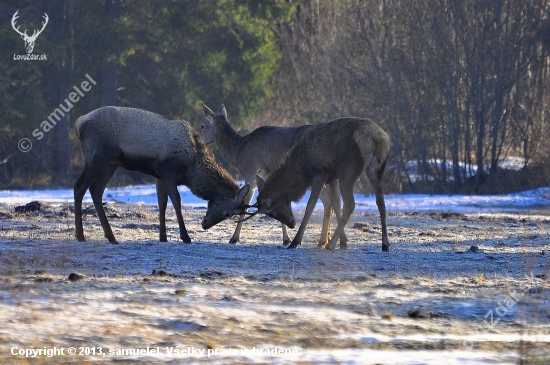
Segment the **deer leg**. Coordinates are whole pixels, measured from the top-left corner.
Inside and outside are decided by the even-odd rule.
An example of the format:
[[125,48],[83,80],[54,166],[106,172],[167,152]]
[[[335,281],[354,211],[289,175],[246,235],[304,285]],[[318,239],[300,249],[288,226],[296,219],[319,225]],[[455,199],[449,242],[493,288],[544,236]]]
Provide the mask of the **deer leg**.
[[168,195],[161,181],[158,178],[156,181],[156,188],[157,196],[159,211],[159,242],[167,242],[166,226],[166,222],[165,217],[168,200]]
[[165,191],[170,198],[174,207],[177,218],[180,231],[180,236],[181,240],[185,243],[191,243],[191,240],[186,229],[183,218],[181,210],[181,198],[175,180],[169,179],[170,180],[162,179]]
[[281,223],[282,230],[283,236],[283,244],[284,246],[288,246],[290,243],[290,238],[288,232],[287,227],[285,224]]
[[93,182],[89,188],[92,199],[99,219],[103,229],[105,238],[107,238],[110,243],[114,244],[118,243],[115,238],[110,225],[108,222],[103,206],[103,202],[102,199],[104,191],[108,183],[118,166],[108,164],[101,172]]
[[[332,204],[336,217],[338,224],[339,224],[341,217],[341,210],[340,193],[339,180],[335,180],[330,183],[330,197]],[[343,229],[340,238],[340,248],[345,249],[348,247],[347,242],[347,237]]]
[[330,187],[326,184],[320,195],[320,199],[323,204],[324,208],[324,213],[323,222],[320,240],[319,239],[318,247],[323,248],[328,244],[330,237],[330,226],[332,215],[332,205],[330,197],[330,191],[329,193]]
[[[381,182],[373,168],[369,165],[366,170],[366,173],[370,183],[375,193],[376,198],[376,202],[380,215],[381,224],[382,230],[382,251],[387,252],[389,251],[390,244],[387,232],[386,217],[386,209],[384,195],[381,185]],[[375,161],[374,158],[372,164]]]
[[344,231],[344,228],[348,221],[355,208],[355,202],[353,192],[353,187],[356,179],[347,179],[347,181],[341,181],[342,188],[341,193],[344,204],[343,205],[343,209],[341,217],[338,220],[338,225],[329,243],[326,247],[327,249],[332,250],[336,249],[336,244],[339,239]]
[[74,186],[74,199],[75,221],[75,235],[78,241],[84,242],[85,238],[83,233],[82,214],[82,201],[86,191],[89,187],[95,178],[97,174],[87,165],[86,165],[83,172],[77,180]]
[[314,179],[314,181],[312,185],[310,198],[309,198],[303,218],[298,231],[288,248],[296,248],[301,242],[307,226],[309,220],[317,202],[319,198],[326,181],[326,176],[320,175]]
[[[236,244],[240,239],[240,234],[245,216],[244,214],[241,214],[236,228],[232,236],[229,241],[230,244]],[[256,186],[256,181],[257,180],[253,179],[249,182],[245,180],[245,184],[249,184],[251,186],[250,187],[249,191],[244,200],[244,205],[249,205],[254,195],[255,190]]]
[[[263,177],[261,175],[263,171],[259,170],[256,173],[256,177],[255,182],[257,185],[259,193],[263,188],[265,185],[265,181]],[[281,223],[282,232],[283,236],[283,245],[287,247],[290,243],[290,238],[288,232],[287,226],[285,224]]]

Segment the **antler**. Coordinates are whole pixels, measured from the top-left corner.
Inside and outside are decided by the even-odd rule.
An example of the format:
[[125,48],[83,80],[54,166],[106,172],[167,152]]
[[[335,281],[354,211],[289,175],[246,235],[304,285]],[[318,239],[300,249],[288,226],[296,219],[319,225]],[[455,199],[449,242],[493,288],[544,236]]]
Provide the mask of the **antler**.
[[236,222],[243,222],[248,220],[253,217],[260,212],[258,211],[254,212],[250,213],[247,212],[243,213],[248,215],[249,216],[241,220],[237,220]]
[[43,26],[41,30],[37,32],[37,30],[34,31],[33,36],[30,37],[32,38],[36,38],[45,28],[48,23],[49,19],[49,18],[46,12],[44,16],[43,16],[45,20],[42,24],[43,24]]
[[11,24],[14,30],[22,36],[28,37],[27,33],[26,35],[26,29],[24,34],[20,31],[19,30],[19,25],[17,28],[15,27],[17,18],[18,18],[18,11],[16,11],[12,18]]
[[27,29],[26,28],[24,32],[19,31],[19,27],[18,25],[16,29],[16,21],[19,17],[18,15],[18,11],[16,11],[12,18],[11,24],[14,30],[26,39],[36,39],[40,33],[44,30],[49,20],[47,13],[43,16],[45,20],[42,24],[43,24],[42,29],[38,31],[39,30],[34,30],[33,35],[29,37],[26,33]]
[[241,220],[237,220],[237,222],[243,222],[255,216],[255,215],[259,213],[259,208],[258,203],[257,203],[253,205],[244,205],[244,208],[248,209],[249,208],[257,208],[258,210],[257,210],[254,212],[246,212],[246,211],[243,213],[249,216]]

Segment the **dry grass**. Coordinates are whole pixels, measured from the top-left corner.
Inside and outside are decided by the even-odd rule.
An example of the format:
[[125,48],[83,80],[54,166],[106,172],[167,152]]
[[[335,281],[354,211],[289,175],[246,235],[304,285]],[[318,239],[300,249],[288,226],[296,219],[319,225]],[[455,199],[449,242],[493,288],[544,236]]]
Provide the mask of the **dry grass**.
[[[440,215],[418,214],[397,214],[389,217],[391,253],[381,253],[379,225],[375,215],[355,215],[347,230],[350,246],[349,250],[330,252],[316,248],[322,217],[315,215],[302,246],[293,251],[280,247],[280,226],[267,218],[248,221],[242,232],[243,242],[233,246],[226,243],[233,229],[233,222],[225,222],[205,232],[200,227],[203,209],[185,209],[186,223],[194,244],[180,244],[174,214],[169,212],[169,243],[159,243],[155,208],[114,204],[112,208],[116,217],[109,218],[120,245],[106,244],[97,217],[87,215],[83,221],[87,243],[77,243],[72,237],[72,216],[59,214],[63,206],[49,208],[51,213],[15,215],[0,222],[0,335],[1,363],[111,363],[134,363],[189,362],[190,358],[93,356],[28,359],[11,356],[11,347],[100,347],[107,349],[185,346],[206,349],[267,347],[298,348],[301,355],[292,362],[311,363],[332,358],[337,363],[371,351],[380,351],[395,363],[407,358],[409,349],[434,356],[433,364],[456,351],[464,350],[463,339],[469,339],[478,353],[485,353],[494,360],[542,363],[550,359],[548,344],[550,335],[548,230],[550,224],[546,217],[533,215],[461,215],[444,218]],[[520,302],[500,319],[500,325],[478,330],[490,310],[495,311],[506,296],[525,287],[525,275],[534,272],[535,279]],[[244,357],[219,357],[217,363],[247,361]],[[278,360],[268,357],[258,361],[268,363]],[[208,359],[195,356],[192,361],[200,362]],[[11,208],[3,206],[0,211],[6,213]]]

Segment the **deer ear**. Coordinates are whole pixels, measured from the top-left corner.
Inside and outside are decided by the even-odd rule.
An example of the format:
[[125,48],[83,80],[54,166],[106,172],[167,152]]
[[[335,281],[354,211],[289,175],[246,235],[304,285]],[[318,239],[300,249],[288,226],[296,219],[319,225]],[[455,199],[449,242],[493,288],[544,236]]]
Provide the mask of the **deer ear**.
[[215,113],[209,108],[201,101],[201,105],[203,109],[205,116],[215,116]]
[[224,104],[222,104],[219,109],[218,114],[221,116],[225,117],[227,120],[227,112],[225,107]]
[[236,201],[234,202],[239,202],[239,203],[243,201],[247,195],[250,189],[250,188],[249,184],[245,184],[238,192],[234,199]]

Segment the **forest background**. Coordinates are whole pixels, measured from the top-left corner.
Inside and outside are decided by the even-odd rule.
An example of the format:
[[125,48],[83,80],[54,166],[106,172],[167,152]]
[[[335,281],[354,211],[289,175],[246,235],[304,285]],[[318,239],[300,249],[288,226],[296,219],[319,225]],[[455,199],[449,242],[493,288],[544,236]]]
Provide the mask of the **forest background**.
[[[71,126],[79,116],[106,104],[146,109],[174,119],[186,119],[197,129],[204,120],[200,100],[216,110],[224,102],[232,125],[243,135],[262,125],[290,126],[323,122],[344,116],[371,117],[391,135],[393,145],[385,179],[386,192],[464,193],[502,193],[550,185],[549,91],[550,5],[546,0],[216,0],[198,1],[180,0],[63,0],[3,1],[0,5],[0,188],[71,187],[83,168],[81,149]],[[86,74],[97,82],[50,128],[43,124],[61,106],[66,106],[69,95],[86,80]],[[17,10],[15,27],[30,34],[42,28],[46,12],[49,22],[38,37],[32,55],[46,55],[45,60],[22,60],[20,56],[27,54],[22,38],[11,25]],[[152,182],[152,178],[136,173],[118,171],[110,186]],[[20,140],[27,137],[33,146],[28,152],[21,152]],[[237,178],[241,177],[225,160],[224,164]],[[43,138],[36,139],[35,130],[43,131]]]

